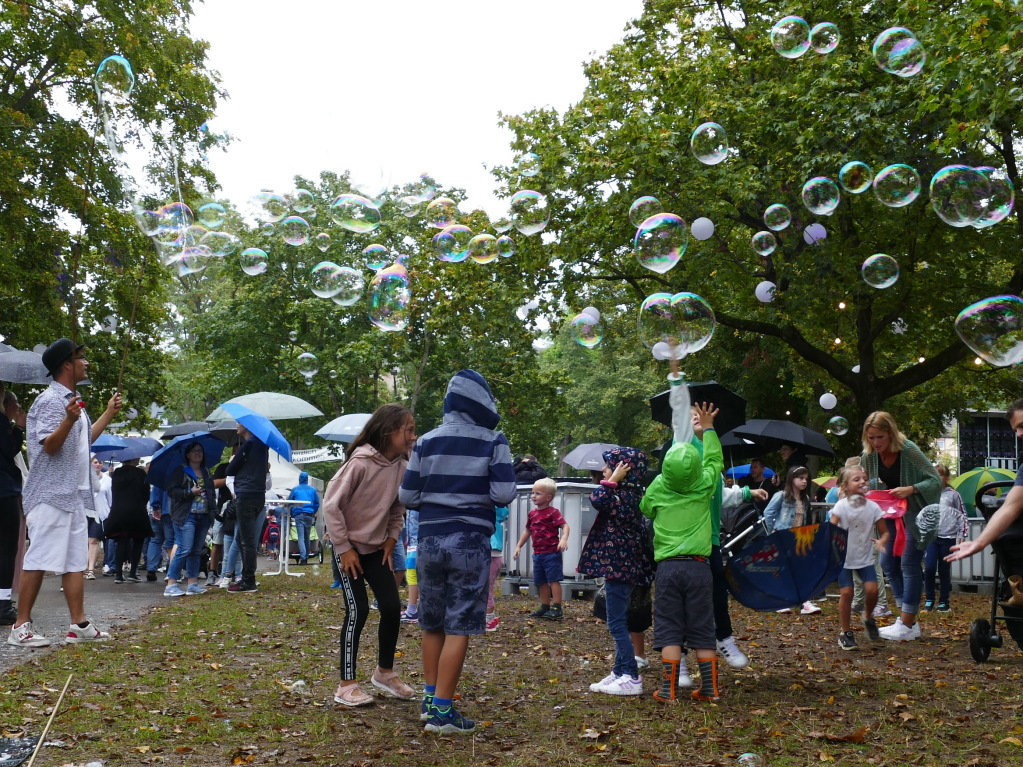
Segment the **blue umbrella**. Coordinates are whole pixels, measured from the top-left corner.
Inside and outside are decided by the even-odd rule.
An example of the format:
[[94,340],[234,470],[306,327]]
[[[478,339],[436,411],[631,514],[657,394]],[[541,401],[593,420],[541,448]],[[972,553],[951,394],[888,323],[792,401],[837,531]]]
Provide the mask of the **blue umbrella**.
[[90,450],[98,456],[107,459],[120,459],[120,454],[129,447],[129,442],[127,438],[120,437],[115,435],[103,433],[91,445]]
[[820,596],[836,578],[844,565],[847,539],[846,531],[829,523],[823,523],[778,531],[753,541],[736,554],[731,554],[725,566],[726,582],[733,596],[743,605],[754,610],[771,611],[789,607]]
[[163,448],[163,443],[156,439],[145,437],[130,437],[125,440],[129,443],[125,449],[114,456],[117,460],[122,461],[151,456]]
[[232,402],[223,403],[220,407],[259,440],[290,461],[292,453],[291,445],[272,422],[267,418],[242,405]]
[[[724,475],[734,478],[740,478],[749,476],[751,472],[751,463],[725,469]],[[765,467],[763,473],[764,476],[769,477],[775,476],[775,472],[769,468]]]
[[198,442],[203,448],[205,452],[206,465],[210,467],[216,465],[226,447],[226,443],[207,432],[200,431],[177,437],[154,454],[149,466],[147,477],[147,482],[167,491],[173,471],[186,464],[185,449],[194,442]]

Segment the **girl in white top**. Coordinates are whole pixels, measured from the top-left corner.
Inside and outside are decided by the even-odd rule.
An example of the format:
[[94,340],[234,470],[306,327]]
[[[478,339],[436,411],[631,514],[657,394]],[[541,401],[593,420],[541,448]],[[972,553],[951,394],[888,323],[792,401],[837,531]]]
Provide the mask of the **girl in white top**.
[[887,526],[881,521],[884,513],[878,505],[865,497],[869,484],[866,472],[859,465],[842,467],[838,477],[841,498],[832,510],[830,518],[832,523],[847,531],[847,540],[845,566],[839,575],[841,632],[838,641],[840,647],[845,650],[859,649],[851,630],[851,608],[853,596],[853,572],[858,573],[863,583],[864,593],[864,608],[861,619],[870,640],[875,642],[879,637],[879,631],[873,617],[873,609],[877,601],[878,588],[874,564],[874,550],[883,551],[888,538]]

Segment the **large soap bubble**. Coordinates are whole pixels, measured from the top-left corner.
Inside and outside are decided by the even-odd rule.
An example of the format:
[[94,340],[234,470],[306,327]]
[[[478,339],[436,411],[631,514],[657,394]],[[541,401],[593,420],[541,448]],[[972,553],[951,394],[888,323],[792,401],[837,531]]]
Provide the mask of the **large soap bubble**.
[[792,219],[790,210],[783,204],[772,204],[766,210],[763,217],[764,223],[767,228],[773,231],[782,231],[790,225]]
[[355,304],[361,299],[365,285],[365,280],[361,272],[350,267],[341,266],[333,282],[340,288],[330,299],[337,304],[343,306],[351,306]]
[[777,242],[774,233],[767,231],[761,231],[753,235],[751,239],[751,243],[754,250],[759,256],[767,256],[771,254],[776,250]]
[[879,202],[889,207],[903,207],[912,203],[918,198],[921,190],[921,180],[914,168],[904,164],[892,164],[879,171],[873,181],[873,187],[874,193]]
[[591,349],[599,345],[603,338],[603,330],[599,320],[588,314],[584,313],[580,313],[571,320],[570,331],[573,338],[577,343],[585,348]]
[[656,293],[644,299],[640,307],[637,328],[641,342],[649,349],[661,342],[679,346],[686,355],[703,348],[710,340],[717,322],[709,304],[701,297],[692,293],[685,292],[676,294]]
[[543,231],[549,222],[550,214],[550,209],[546,195],[530,190],[521,190],[513,195],[509,203],[509,217],[514,227],[521,233],[528,236]]
[[315,197],[313,193],[305,189],[297,189],[293,196],[292,203],[292,207],[295,212],[301,214],[305,214],[313,210],[315,206]]
[[281,221],[278,228],[285,243],[294,246],[298,246],[305,245],[309,240],[310,227],[307,221],[303,218],[299,216],[288,216]]
[[860,161],[850,161],[843,165],[838,174],[839,182],[844,190],[852,194],[860,194],[870,189],[873,181],[873,172],[870,166]]
[[240,247],[241,241],[236,235],[227,232],[209,231],[204,234],[200,240],[200,244],[209,248],[213,257],[223,257],[231,255]]
[[341,267],[334,262],[325,261],[317,264],[311,269],[309,284],[311,291],[317,296],[323,298],[329,298],[335,295],[342,287],[338,280]]
[[809,36],[810,46],[817,53],[823,55],[827,54],[835,50],[839,44],[841,37],[838,26],[831,22],[822,22],[815,25],[810,31]]
[[646,220],[652,216],[663,212],[663,207],[660,201],[656,197],[650,196],[643,196],[636,199],[630,207],[628,215],[632,225],[638,228]]
[[983,215],[971,224],[977,228],[983,228],[991,226],[1005,219],[1012,212],[1014,205],[1014,187],[1006,172],[989,166],[982,166],[975,169],[987,178],[989,185],[989,196],[985,202]]
[[909,77],[917,74],[922,70],[926,60],[926,52],[913,32],[903,27],[892,27],[884,31],[876,38],[872,48],[873,57],[878,66],[886,72],[903,77]]
[[990,183],[985,175],[972,167],[965,165],[957,164],[943,167],[932,177],[929,191],[932,208],[941,220],[953,227],[961,228],[969,226],[983,216],[991,193]]
[[496,246],[499,255],[504,258],[509,258],[515,255],[516,251],[516,247],[513,239],[507,235],[503,235],[497,239]]
[[998,367],[1019,364],[1023,359],[1023,299],[1015,295],[999,295],[979,301],[963,309],[955,320],[955,329],[962,341],[975,353],[989,363]]
[[406,328],[409,320],[409,305],[411,297],[408,272],[400,262],[396,262],[376,272],[370,290],[368,318],[375,326],[386,331],[400,331]]
[[135,77],[131,66],[127,59],[119,55],[107,56],[100,64],[94,76],[94,84],[98,97],[103,104],[125,104],[135,85]]
[[464,261],[468,255],[469,244],[473,236],[472,231],[466,226],[459,224],[453,224],[435,235],[432,241],[437,258],[442,261],[453,263],[458,263]]
[[828,425],[831,432],[837,436],[842,436],[849,432],[849,422],[844,416],[834,416],[829,421]]
[[368,233],[378,228],[381,220],[381,214],[378,207],[370,200],[365,197],[354,194],[343,194],[338,196],[330,206],[331,215],[334,222],[348,231],[359,233]]
[[778,54],[786,58],[794,59],[803,55],[810,48],[810,29],[808,24],[803,18],[796,16],[786,16],[775,23],[770,32],[771,43]]
[[807,181],[803,186],[801,195],[805,206],[812,213],[816,215],[831,215],[838,206],[841,198],[838,186],[831,179],[824,177],[814,177]]
[[389,250],[383,245],[374,243],[367,246],[362,252],[367,268],[375,271],[385,267],[389,259]]
[[280,195],[270,192],[261,192],[253,196],[251,203],[255,217],[261,222],[276,223],[288,215],[290,208],[288,201]]
[[727,159],[729,151],[728,137],[722,126],[714,122],[705,122],[697,127],[693,132],[690,141],[690,147],[693,154],[701,163],[708,165],[716,165]]
[[519,156],[516,161],[517,170],[520,175],[526,177],[534,177],[541,171],[541,158],[536,154],[532,152],[526,152]]
[[262,274],[266,271],[268,264],[268,257],[266,252],[259,248],[251,247],[242,251],[239,257],[242,270],[247,274],[253,276]]
[[651,349],[658,343],[677,338],[677,332],[675,319],[672,309],[672,294],[664,292],[659,292],[646,297],[641,304],[637,320],[637,329],[639,337],[644,346]]
[[892,257],[886,254],[875,254],[866,259],[861,266],[861,276],[865,283],[875,288],[882,289],[890,287],[896,283],[900,274],[898,262]]
[[468,256],[474,261],[478,263],[485,264],[495,260],[498,256],[497,239],[495,236],[488,233],[482,233],[471,238],[468,244],[467,249]]
[[399,198],[396,204],[398,211],[408,218],[414,218],[421,210],[424,203],[411,195]]
[[678,216],[670,213],[661,213],[646,219],[637,230],[633,245],[634,254],[641,265],[652,271],[663,274],[673,268],[684,254],[688,244],[688,231],[685,221]]
[[430,226],[440,229],[444,229],[454,224],[458,213],[456,203],[448,197],[439,197],[432,200],[426,208],[426,221]]

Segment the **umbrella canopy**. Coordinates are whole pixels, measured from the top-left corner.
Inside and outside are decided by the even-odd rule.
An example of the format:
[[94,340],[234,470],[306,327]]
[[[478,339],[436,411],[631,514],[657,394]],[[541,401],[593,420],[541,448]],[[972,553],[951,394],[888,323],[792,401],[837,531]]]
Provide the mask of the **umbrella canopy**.
[[777,449],[783,444],[788,444],[801,449],[802,453],[834,457],[835,454],[824,435],[790,421],[770,419],[754,419],[731,431],[735,436],[746,438],[765,449]]
[[[713,381],[687,384],[692,403],[704,402],[713,403],[720,411],[715,421],[715,427],[719,434],[723,434],[746,422],[746,400],[723,385]],[[652,419],[670,427],[672,414],[669,401],[670,389],[649,399]]]
[[812,479],[812,482],[816,484],[821,488],[830,489],[837,485],[837,477],[831,476],[823,476]]
[[210,431],[209,425],[202,421],[190,421],[179,424],[173,425],[166,429],[161,436],[161,439],[168,440],[181,435],[190,434],[201,431]]
[[41,354],[31,351],[15,350],[0,352],[0,381],[24,384],[48,384],[51,380],[43,363]]
[[123,461],[151,456],[162,449],[163,445],[159,440],[147,437],[130,437],[125,439],[129,444],[124,450],[113,456],[116,460]]
[[201,444],[205,452],[205,460],[207,467],[215,466],[219,461],[226,446],[224,442],[211,435],[208,431],[197,431],[197,432],[176,437],[154,454],[150,462],[147,477],[147,482],[167,491],[171,477],[175,470],[186,463],[185,450],[191,443],[196,442]]
[[269,418],[253,411],[243,405],[233,402],[223,403],[220,407],[259,440],[276,451],[287,460],[291,460],[292,452],[291,445]]
[[237,440],[237,421],[232,420],[215,421],[208,424],[210,433],[229,444],[234,444]]
[[564,457],[563,462],[569,466],[581,470],[601,470],[606,464],[602,456],[604,452],[615,449],[619,445],[607,443],[584,443],[576,447]]
[[743,605],[754,610],[771,611],[789,607],[820,596],[837,577],[844,564],[847,540],[846,531],[829,523],[775,531],[769,535],[754,540],[736,554],[731,554],[725,566],[726,582],[733,596]]
[[[271,392],[258,392],[233,398],[227,403],[238,404],[259,415],[271,420],[281,420],[323,416],[322,412],[309,403],[297,397],[287,394]],[[206,421],[211,422],[228,420],[234,417],[222,405],[207,416]]]
[[748,460],[762,456],[766,450],[748,438],[736,436],[734,430],[720,435],[720,440],[723,453],[728,463],[735,463],[735,461]]
[[368,413],[353,413],[340,416],[334,419],[317,431],[315,435],[327,440],[339,442],[350,443],[356,438],[372,415]]
[[105,459],[116,459],[120,460],[120,453],[126,450],[130,445],[128,439],[112,434],[103,433],[94,441],[90,447],[91,452]]
[[972,511],[976,508],[974,500],[978,490],[981,486],[991,482],[996,482],[1002,480],[1015,480],[1016,472],[1004,469],[984,467],[968,471],[952,480],[950,484],[959,494],[968,510]]
[[[740,478],[749,476],[751,472],[751,464],[738,465],[725,470],[724,475],[734,478]],[[770,477],[775,476],[775,472],[768,467],[764,467],[763,476]]]

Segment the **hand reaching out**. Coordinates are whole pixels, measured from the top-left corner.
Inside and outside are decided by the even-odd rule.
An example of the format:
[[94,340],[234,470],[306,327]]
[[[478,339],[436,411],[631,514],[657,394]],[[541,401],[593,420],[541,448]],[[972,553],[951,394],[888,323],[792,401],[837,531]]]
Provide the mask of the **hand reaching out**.
[[713,403],[705,403],[694,404],[693,408],[699,420],[702,430],[713,429],[715,417],[719,414],[719,409],[715,408]]

